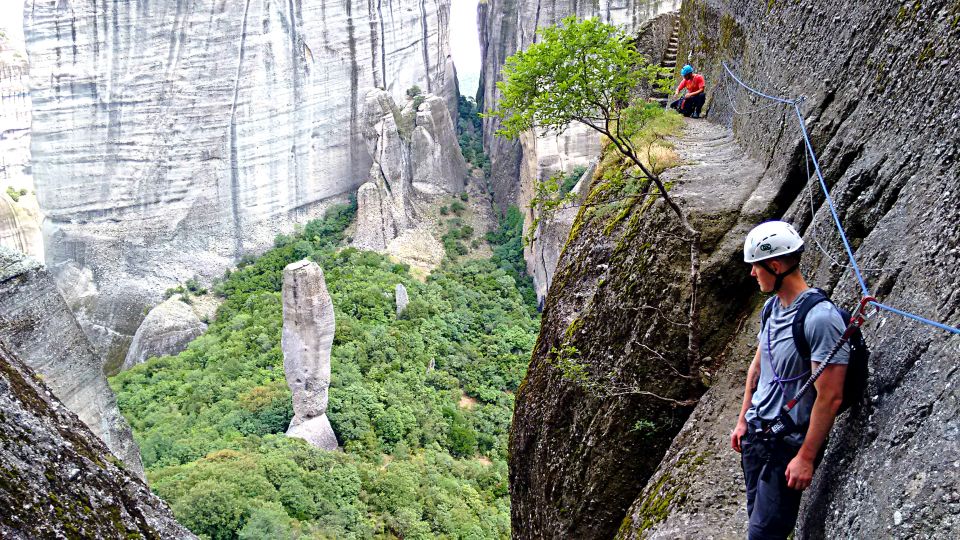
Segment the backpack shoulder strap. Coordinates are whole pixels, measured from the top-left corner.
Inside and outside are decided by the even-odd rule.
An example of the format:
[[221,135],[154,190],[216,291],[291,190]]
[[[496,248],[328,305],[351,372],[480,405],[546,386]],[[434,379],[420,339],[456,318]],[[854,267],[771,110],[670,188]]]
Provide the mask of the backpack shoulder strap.
[[792,333],[797,351],[804,360],[809,361],[811,354],[809,342],[807,341],[804,330],[804,325],[807,315],[812,308],[821,302],[830,300],[822,289],[814,289],[814,292],[808,295],[802,302],[795,313],[792,325]]
[[774,295],[767,299],[764,304],[761,313],[761,330],[765,327],[767,321],[772,313],[773,303],[777,297]]

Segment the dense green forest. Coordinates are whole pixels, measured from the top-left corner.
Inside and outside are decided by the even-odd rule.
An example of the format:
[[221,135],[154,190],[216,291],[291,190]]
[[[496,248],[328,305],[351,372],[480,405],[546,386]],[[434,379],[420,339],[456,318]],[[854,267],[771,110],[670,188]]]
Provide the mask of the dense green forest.
[[[353,218],[355,205],[338,206],[294,235],[277,237],[276,247],[255,260],[245,260],[213,289],[225,299],[208,331],[177,356],[155,358],[111,379],[122,411],[133,427],[152,488],[170,504],[179,520],[201,536],[216,539],[247,538],[507,538],[510,534],[506,449],[515,391],[523,377],[539,324],[522,267],[520,213],[514,208],[503,218],[500,230],[487,236],[495,255],[489,260],[448,260],[423,283],[411,277],[406,266],[375,253],[342,247],[343,231]],[[323,268],[335,308],[336,324],[328,415],[344,451],[324,452],[283,435],[292,417],[291,395],[285,382],[280,344],[282,317],[280,293],[283,266],[309,256]],[[398,282],[408,289],[411,303],[397,317],[392,293]]]

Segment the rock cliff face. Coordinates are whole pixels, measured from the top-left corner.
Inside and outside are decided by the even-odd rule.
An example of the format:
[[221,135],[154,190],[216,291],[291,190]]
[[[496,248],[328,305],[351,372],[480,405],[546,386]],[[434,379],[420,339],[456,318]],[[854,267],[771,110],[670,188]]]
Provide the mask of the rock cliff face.
[[146,538],[195,539],[194,535],[176,522],[167,506],[135,474],[120,466],[108,449],[44,384],[44,379],[27,366],[0,340],[0,508],[0,537],[13,540],[31,540],[37,538]]
[[314,262],[305,260],[289,264],[284,270],[282,294],[283,298],[283,317],[282,346],[286,379],[293,395],[293,409],[295,414],[286,435],[304,439],[314,446],[327,450],[334,450],[338,447],[336,437],[325,413],[328,403],[328,391],[331,373],[330,356],[335,328],[333,304],[326,287],[322,269]]
[[[569,15],[581,17],[599,17],[605,22],[620,25],[628,32],[641,33],[647,28],[646,39],[640,43],[641,52],[650,56],[652,61],[659,62],[662,47],[650,47],[661,43],[660,33],[649,31],[649,21],[664,13],[679,8],[680,1],[599,2],[595,4],[572,2],[542,2],[538,0],[523,0],[519,4],[496,0],[480,6],[481,43],[483,48],[483,67],[480,92],[480,106],[485,112],[494,109],[500,94],[495,85],[501,79],[501,70],[506,58],[517,51],[525,49],[535,42],[536,29],[556,24]],[[499,126],[497,118],[486,118],[483,124],[484,143],[491,160],[491,181],[497,201],[502,206],[516,204],[525,211],[525,227],[529,227],[534,219],[527,207],[533,195],[536,183],[547,179],[557,172],[568,173],[578,166],[585,166],[596,159],[600,152],[600,136],[594,131],[579,124],[571,125],[564,133],[536,136],[532,133],[521,137],[520,142],[512,142],[493,135]],[[528,249],[525,253],[528,269],[533,278],[540,303],[549,288],[549,278],[554,273],[557,257],[566,239],[566,232],[554,226],[544,238],[544,243],[534,250],[545,251],[551,256],[542,257]],[[575,211],[560,219],[566,222],[567,232]]]
[[[524,254],[527,265],[527,272],[533,279],[538,305],[543,306],[563,248],[566,243],[575,218],[592,182],[596,164],[586,170],[571,191],[574,195],[570,203],[550,216],[545,216],[539,223],[534,235],[534,241],[524,248]],[[526,213],[528,228],[533,223],[533,212],[527,204]]]
[[[647,20],[661,13],[677,9],[681,3],[677,0],[637,0],[622,2],[607,0],[596,2],[525,0],[491,0],[479,5],[479,19],[482,56],[482,68],[478,98],[480,109],[486,112],[494,109],[500,96],[495,84],[501,80],[501,71],[507,57],[535,42],[537,29],[556,24],[567,16],[574,15],[580,18],[598,17],[605,22],[620,25],[628,31],[635,32]],[[499,124],[495,118],[488,118],[483,120],[483,135],[484,145],[491,160],[491,183],[499,204],[508,205],[516,202],[522,189],[517,179],[523,174],[531,187],[533,178],[546,177],[559,169],[567,172],[577,165],[591,161],[599,152],[599,137],[577,126],[558,136],[551,136],[539,141],[529,140],[522,144],[494,136]]]
[[207,327],[197,316],[191,307],[175,296],[170,298],[151,310],[136,331],[121,369],[126,370],[146,361],[152,357],[178,354],[195,338],[203,333]]
[[[719,60],[731,60],[742,77],[764,91],[786,97],[807,96],[801,107],[827,182],[872,293],[886,303],[956,326],[960,323],[960,279],[954,270],[960,256],[960,192],[956,187],[960,126],[947,120],[937,102],[912,98],[938,86],[943,74],[959,71],[960,10],[950,1],[918,3],[892,9],[884,2],[761,4],[737,0],[686,1],[681,11],[681,58],[688,58],[707,76],[710,121],[733,128],[740,150],[716,148],[709,153],[728,156],[704,172],[702,183],[685,182],[673,188],[692,215],[705,214],[712,198],[728,201],[730,187],[709,197],[689,197],[690,190],[708,195],[730,166],[754,161],[761,180],[753,195],[699,225],[726,232],[724,242],[703,244],[708,261],[700,292],[704,346],[698,373],[683,370],[685,340],[670,323],[686,320],[674,307],[684,304],[660,241],[637,237],[611,253],[604,246],[624,238],[616,229],[606,236],[581,215],[561,260],[545,310],[543,328],[526,383],[519,394],[511,446],[515,528],[548,537],[555,531],[603,531],[583,536],[638,538],[742,538],[745,518],[738,457],[727,445],[742,394],[744,372],[754,350],[758,301],[735,244],[745,227],[765,218],[783,217],[799,227],[810,246],[802,268],[811,283],[827,289],[839,304],[852,307],[862,295],[848,266],[816,179],[809,180],[796,115],[790,110],[751,100],[730,81],[722,81]],[[952,538],[960,534],[957,414],[958,338],[893,314],[881,314],[864,330],[872,351],[869,400],[838,419],[816,480],[806,493],[796,538]],[[591,373],[630,373],[651,385],[643,388],[666,398],[696,398],[703,389],[684,387],[685,376],[711,376],[712,385],[688,418],[683,408],[650,411],[649,396],[585,398],[550,365],[551,348],[574,347]],[[662,354],[645,361],[635,358],[639,342]],[[605,469],[617,472],[616,478],[587,474]],[[626,320],[609,328],[614,309]],[[654,218],[655,205],[638,223]],[[638,452],[644,456],[644,466],[634,465]],[[616,333],[624,325],[637,331]]]
[[134,442],[130,428],[119,412],[114,395],[104,375],[100,358],[96,355],[57,288],[53,279],[43,266],[19,253],[0,247],[0,337],[9,349],[40,375],[56,396],[88,426],[111,450],[133,474],[143,477],[143,470],[138,448]]
[[31,66],[33,108],[33,169],[42,208],[46,215],[47,261],[52,266],[68,261],[93,271],[100,300],[88,305],[85,329],[114,362],[120,359],[141,318],[142,306],[154,304],[163,290],[196,274],[208,278],[218,274],[240,255],[268,246],[275,233],[289,229],[293,221],[316,215],[330,198],[350,192],[366,180],[371,162],[362,135],[363,88],[382,87],[398,99],[414,84],[443,98],[456,110],[456,86],[448,43],[449,0],[431,3],[397,0],[373,3],[248,0],[73,2],[39,0],[26,9],[26,37]]
[[[42,260],[43,256],[42,238],[40,226],[42,220],[35,196],[30,166],[30,147],[31,102],[29,94],[29,72],[26,54],[21,43],[14,43],[7,37],[0,34],[0,246],[5,246]],[[7,195],[8,188],[13,191],[18,200]]]

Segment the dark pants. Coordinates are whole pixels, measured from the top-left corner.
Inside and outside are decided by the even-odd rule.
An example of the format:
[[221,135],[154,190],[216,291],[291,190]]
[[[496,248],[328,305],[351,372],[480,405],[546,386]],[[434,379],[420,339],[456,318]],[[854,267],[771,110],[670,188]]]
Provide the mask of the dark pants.
[[747,508],[749,519],[748,540],[785,540],[795,527],[802,491],[787,487],[785,472],[787,466],[797,453],[799,448],[778,440],[772,441],[764,441],[756,434],[751,432],[741,439],[742,452],[741,457],[747,492]]
[[689,98],[685,97],[672,102],[670,106],[685,116],[689,117],[695,113],[697,117],[700,116],[701,110],[705,102],[705,93],[701,93]]

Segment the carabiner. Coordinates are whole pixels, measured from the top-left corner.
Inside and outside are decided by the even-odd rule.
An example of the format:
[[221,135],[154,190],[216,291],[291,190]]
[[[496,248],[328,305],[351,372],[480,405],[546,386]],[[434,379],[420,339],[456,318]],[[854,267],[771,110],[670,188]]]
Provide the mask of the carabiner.
[[876,303],[877,301],[875,297],[869,296],[865,296],[860,302],[855,312],[851,317],[849,324],[854,325],[859,327],[868,319],[878,312],[879,308],[874,307],[872,311],[867,310],[871,303]]

